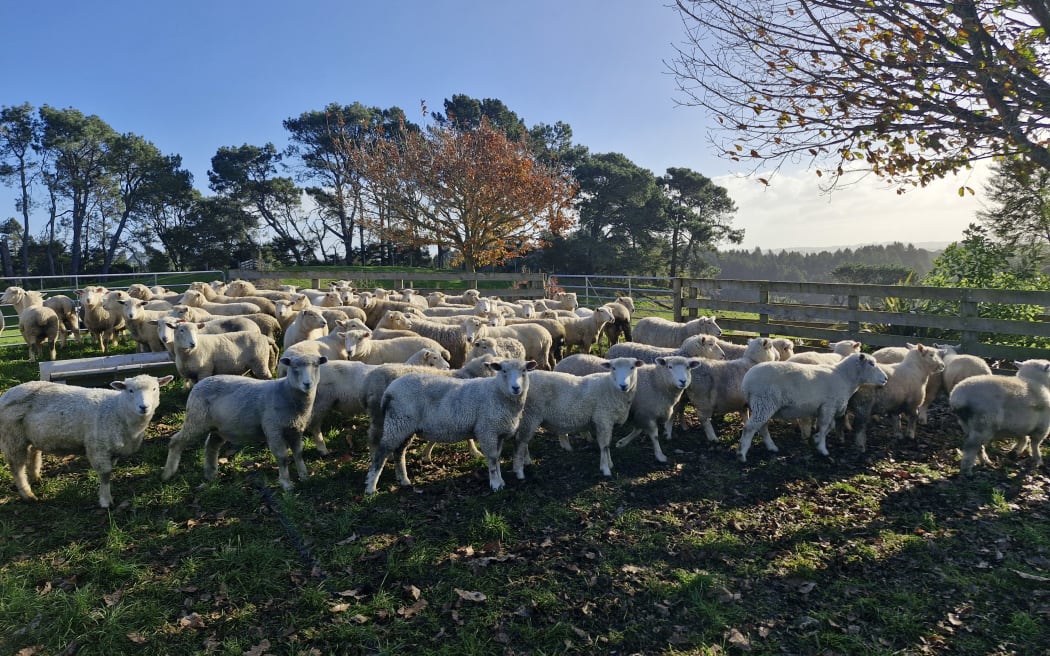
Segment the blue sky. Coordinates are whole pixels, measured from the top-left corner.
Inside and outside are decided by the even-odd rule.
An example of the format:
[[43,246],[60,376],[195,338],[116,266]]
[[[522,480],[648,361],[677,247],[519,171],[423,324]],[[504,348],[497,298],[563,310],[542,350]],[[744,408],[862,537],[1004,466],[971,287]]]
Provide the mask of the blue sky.
[[[206,191],[209,160],[219,147],[273,142],[280,148],[287,142],[282,120],[335,103],[403,108],[411,119],[421,121],[420,100],[433,112],[454,94],[500,99],[530,125],[562,121],[572,125],[574,140],[597,152],[619,152],[659,175],[672,166],[690,167],[726,185],[739,208],[733,224],[746,230],[745,247],[831,246],[888,241],[953,241],[972,219],[979,199],[959,199],[955,191],[961,183],[980,188],[979,177],[952,181],[901,198],[869,181],[829,197],[820,195],[813,173],[787,171],[774,179],[772,190],[739,176],[749,172],[713,155],[706,138],[707,118],[700,109],[676,105],[675,83],[666,66],[685,34],[678,14],[661,0],[532,0],[522,3],[472,0],[304,1],[183,0],[171,3],[113,0],[98,3],[59,0],[45,3],[5,2],[0,7],[0,22],[6,26],[0,57],[3,79],[0,105],[48,104],[98,115],[118,131],[139,133],[167,153],[181,154],[198,187]],[[9,190],[0,188],[0,219],[15,214]]]

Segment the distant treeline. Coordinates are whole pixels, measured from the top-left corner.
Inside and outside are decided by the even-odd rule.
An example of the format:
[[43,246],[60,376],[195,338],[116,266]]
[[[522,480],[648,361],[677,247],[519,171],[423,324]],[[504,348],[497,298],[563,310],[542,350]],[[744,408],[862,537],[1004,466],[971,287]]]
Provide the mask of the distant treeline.
[[729,250],[710,253],[705,260],[718,269],[717,278],[730,279],[887,284],[903,282],[911,276],[909,283],[917,285],[932,268],[933,260],[941,253],[898,242],[887,245],[874,245],[808,253],[791,251],[753,250]]

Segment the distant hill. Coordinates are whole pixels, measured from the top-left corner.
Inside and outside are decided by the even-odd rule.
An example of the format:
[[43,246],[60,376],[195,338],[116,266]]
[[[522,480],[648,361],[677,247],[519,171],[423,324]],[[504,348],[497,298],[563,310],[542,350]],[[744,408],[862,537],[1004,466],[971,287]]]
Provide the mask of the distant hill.
[[[876,243],[813,247],[789,247],[770,249],[761,249],[772,253],[791,252],[795,252],[803,254],[817,253],[826,251],[832,253],[846,249],[855,250],[868,246],[886,246],[901,242],[882,242]],[[953,242],[949,241],[941,242],[911,242],[910,244],[916,248],[931,251],[942,251]]]

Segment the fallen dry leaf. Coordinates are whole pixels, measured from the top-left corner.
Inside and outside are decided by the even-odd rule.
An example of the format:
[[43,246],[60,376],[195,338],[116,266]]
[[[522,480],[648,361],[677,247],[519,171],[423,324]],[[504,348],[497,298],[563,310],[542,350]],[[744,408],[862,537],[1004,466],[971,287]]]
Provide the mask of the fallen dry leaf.
[[743,634],[736,628],[730,628],[726,635],[727,642],[744,651],[751,651],[751,644],[749,638]]
[[104,603],[106,607],[110,607],[114,606],[120,602],[123,596],[123,589],[118,589],[112,593],[103,595]]
[[250,648],[248,651],[244,652],[244,656],[266,656],[271,646],[269,640],[263,639],[260,643]]
[[456,588],[455,591],[460,598],[467,601],[480,602],[485,601],[487,598],[484,593],[476,591],[467,591]]
[[428,605],[425,599],[420,599],[411,606],[399,608],[397,614],[407,619],[424,610]]
[[346,603],[340,603],[330,606],[330,611],[334,613],[338,613],[346,611],[350,608],[350,604]]
[[145,644],[148,640],[145,636],[139,633],[135,632],[131,632],[125,636],[132,642],[136,644]]
[[33,656],[42,653],[45,648],[44,645],[36,645],[24,648],[16,652],[15,656]]
[[180,618],[179,623],[180,627],[198,630],[205,628],[205,624],[200,615],[194,612]]
[[413,585],[406,585],[402,587],[408,595],[414,600],[420,600],[421,592],[419,588]]

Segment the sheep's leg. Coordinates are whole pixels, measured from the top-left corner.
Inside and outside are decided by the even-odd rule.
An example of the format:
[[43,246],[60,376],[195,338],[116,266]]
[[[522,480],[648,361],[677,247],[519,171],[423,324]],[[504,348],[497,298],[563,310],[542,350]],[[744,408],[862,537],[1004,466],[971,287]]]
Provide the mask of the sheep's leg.
[[714,430],[711,418],[706,416],[702,421],[703,429],[705,433],[706,437],[709,442],[718,442],[718,437]]
[[27,475],[28,473],[28,479],[31,483],[35,483],[41,481],[42,471],[42,461],[43,451],[29,444],[28,451],[29,461]]
[[666,440],[669,442],[672,440],[673,434],[673,423],[672,419],[669,414],[663,425],[663,432]]
[[518,480],[524,480],[524,467],[526,463],[531,464],[531,459],[529,455],[529,442],[532,434],[526,435],[520,431],[517,436],[513,461],[513,471]]
[[485,457],[485,454],[478,448],[476,443],[474,439],[467,439],[469,453],[474,457]]
[[1028,435],[1017,438],[1013,447],[1014,456],[1019,457],[1023,456],[1025,452],[1031,450],[1031,442]]
[[303,442],[302,433],[295,429],[286,431],[285,438],[287,443],[290,448],[293,462],[296,466],[297,472],[301,481],[309,477],[309,472],[305,464],[302,453],[303,451]]
[[32,447],[27,444],[19,445],[12,449],[4,451],[4,456],[7,461],[12,473],[13,480],[17,490],[22,498],[28,500],[36,500],[36,497],[32,491],[27,476],[27,460],[32,457],[29,451]]
[[764,423],[758,432],[762,435],[764,445],[767,451],[775,453],[779,452],[779,448],[772,439],[768,429],[768,421],[765,425]]
[[640,428],[636,428],[627,435],[616,442],[616,448],[622,448],[626,446],[632,442],[642,431]]
[[610,449],[612,426],[607,427],[597,427],[597,440],[600,450],[600,469],[603,475],[611,477],[612,461]]
[[411,481],[407,473],[406,454],[407,450],[412,439],[412,435],[405,439],[397,450],[396,473],[400,486],[411,486]]
[[659,440],[659,431],[657,426],[655,423],[651,423],[648,428],[648,434],[652,444],[655,458],[659,463],[667,463],[667,457],[663,452]]
[[98,497],[100,507],[105,508],[109,508],[112,504],[111,486],[112,466],[112,460],[108,457],[89,457],[89,462],[98,475],[99,479],[99,493]]
[[833,411],[822,411],[819,416],[818,420],[819,422],[818,431],[814,439],[818,452],[825,456],[829,456],[826,445],[826,438],[834,422],[834,412]]
[[307,429],[312,432],[314,445],[320,455],[325,456],[329,454],[329,450],[327,447],[320,424],[319,422]]
[[984,445],[988,443],[993,436],[993,431],[983,429],[983,427],[976,427],[971,424],[967,428],[964,440],[960,468],[963,473],[967,475],[971,474],[976,459],[980,456],[982,463],[991,466],[991,462],[987,460],[987,455],[984,449]]
[[372,457],[372,463],[366,475],[365,490],[365,494],[375,494],[378,479],[389,455],[390,451],[378,444],[373,450]]
[[50,360],[54,362],[57,358],[56,349],[56,340],[52,338],[52,339],[48,340],[50,356]]
[[435,447],[436,442],[430,441],[424,446],[421,458],[423,462],[428,464],[432,462],[432,453]]
[[204,479],[211,481],[215,480],[217,476],[218,456],[220,450],[225,441],[223,438],[215,434],[210,434],[205,438],[204,453]]
[[277,463],[279,476],[278,481],[283,490],[289,491],[294,488],[290,478],[289,467],[289,442],[286,438],[283,432],[272,433],[268,432],[266,436],[267,445],[274,456]]
[[481,445],[488,464],[489,483],[492,490],[497,491],[503,488],[505,483],[501,473],[500,458],[502,450],[503,440],[503,436],[485,436],[477,438]]
[[567,433],[558,435],[559,444],[563,450],[571,452],[573,451],[573,447]]

